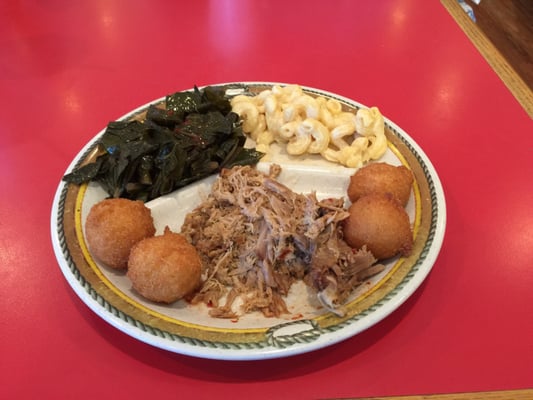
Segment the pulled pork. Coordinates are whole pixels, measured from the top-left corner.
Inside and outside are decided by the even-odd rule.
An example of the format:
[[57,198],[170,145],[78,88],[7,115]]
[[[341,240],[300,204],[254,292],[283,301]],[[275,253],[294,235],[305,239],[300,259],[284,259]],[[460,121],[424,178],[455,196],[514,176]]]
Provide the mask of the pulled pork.
[[197,249],[203,264],[203,284],[192,300],[193,303],[203,302],[211,306],[210,315],[219,318],[238,318],[233,306],[238,297],[242,302],[241,309],[243,313],[260,311],[267,317],[276,317],[288,312],[284,299],[295,280],[302,280],[316,291],[319,301],[330,310],[342,315],[341,307],[355,287],[370,276],[381,271],[383,266],[374,264],[376,260],[366,248],[356,251],[349,247],[342,238],[341,221],[348,217],[343,199],[328,199],[319,201],[314,193],[306,195],[295,193],[276,180],[281,170],[279,166],[273,164],[269,174],[264,174],[249,166],[236,167],[222,171],[206,200],[187,215],[181,231]]

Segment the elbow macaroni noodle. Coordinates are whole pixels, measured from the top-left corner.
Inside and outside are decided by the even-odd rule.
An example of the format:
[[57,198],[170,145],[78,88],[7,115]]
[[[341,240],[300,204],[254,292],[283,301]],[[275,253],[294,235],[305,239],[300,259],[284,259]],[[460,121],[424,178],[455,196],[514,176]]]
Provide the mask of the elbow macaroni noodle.
[[272,142],[285,143],[287,153],[292,155],[311,154],[321,154],[325,159],[351,167],[358,167],[368,161],[380,158],[387,150],[387,141],[384,131],[384,119],[377,107],[366,109],[360,109],[355,113],[343,111],[339,101],[322,97],[313,97],[305,93],[299,85],[280,86],[275,84],[272,89],[264,90],[255,96],[238,95],[231,99],[232,110],[243,119],[243,129],[256,143],[256,150],[267,153]]

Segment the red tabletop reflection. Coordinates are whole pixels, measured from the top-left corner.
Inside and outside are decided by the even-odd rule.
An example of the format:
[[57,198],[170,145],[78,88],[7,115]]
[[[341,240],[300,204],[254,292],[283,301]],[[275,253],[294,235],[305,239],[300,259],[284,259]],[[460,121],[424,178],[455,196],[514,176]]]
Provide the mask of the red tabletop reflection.
[[[1,398],[133,398],[171,396],[255,398],[318,398],[376,396],[525,388],[533,386],[533,139],[533,122],[439,2],[406,0],[360,1],[291,1],[202,0],[193,2],[137,1],[26,1],[9,1],[0,5],[0,178],[0,303],[1,321],[0,340]],[[193,86],[236,81],[266,81],[294,83],[319,88],[380,108],[382,113],[405,130],[423,148],[442,180],[447,206],[447,227],[443,246],[431,273],[419,289],[392,315],[360,334],[328,348],[288,358],[262,361],[215,361],[179,355],[146,345],[115,329],[87,308],[68,285],[58,266],[50,239],[50,215],[54,193],[63,173],[80,149],[110,121],[149,101]]]

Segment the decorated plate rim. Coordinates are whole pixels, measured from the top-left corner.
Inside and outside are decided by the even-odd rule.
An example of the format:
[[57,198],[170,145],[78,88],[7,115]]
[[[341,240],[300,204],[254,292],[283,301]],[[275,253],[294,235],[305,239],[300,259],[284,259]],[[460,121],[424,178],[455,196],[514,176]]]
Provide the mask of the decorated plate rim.
[[[145,343],[173,352],[196,357],[229,360],[252,360],[285,357],[313,351],[345,340],[369,328],[389,315],[404,303],[422,283],[430,272],[440,251],[445,232],[446,218],[446,207],[443,189],[437,174],[429,159],[415,141],[397,125],[385,117],[385,125],[409,150],[419,163],[428,184],[431,208],[431,221],[428,236],[419,257],[399,283],[382,298],[363,311],[332,326],[321,327],[314,320],[302,320],[294,321],[268,329],[264,340],[257,342],[238,342],[200,339],[192,336],[176,334],[138,320],[129,313],[119,309],[104,298],[99,291],[87,281],[74,262],[67,246],[63,223],[65,208],[65,200],[69,186],[61,181],[54,197],[51,216],[51,234],[54,251],[61,270],[72,289],[93,312],[119,330]],[[366,106],[349,98],[323,90],[300,85],[305,92],[334,98],[351,107],[366,108]],[[99,137],[103,134],[103,129],[91,139],[80,151],[67,168],[66,172],[71,171],[90,153]],[[275,82],[230,82],[213,85],[229,88],[268,87],[288,84]],[[140,113],[150,105],[163,101],[163,97],[145,104],[123,115],[119,120],[128,119]]]

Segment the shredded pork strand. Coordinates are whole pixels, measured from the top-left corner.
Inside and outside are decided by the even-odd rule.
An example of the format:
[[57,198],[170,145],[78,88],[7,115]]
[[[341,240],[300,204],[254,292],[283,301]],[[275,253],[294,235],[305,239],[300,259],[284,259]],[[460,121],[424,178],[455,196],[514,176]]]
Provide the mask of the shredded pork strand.
[[[348,217],[343,199],[328,199],[319,201],[314,193],[306,195],[295,193],[276,179],[282,169],[277,165],[273,165],[268,175],[248,166],[232,167],[221,172],[206,200],[185,217],[182,232],[197,249],[202,260],[204,276],[201,288],[192,299],[193,303],[203,302],[211,307],[210,316],[220,318],[236,318],[243,313],[260,311],[267,317],[277,317],[288,312],[284,299],[295,280],[302,280],[316,291],[319,300],[328,308],[341,315],[340,308],[355,288],[370,275],[380,272],[383,268],[365,248],[355,251],[346,244],[342,237],[341,221]],[[240,313],[235,313],[233,305],[238,297],[242,302]]]

